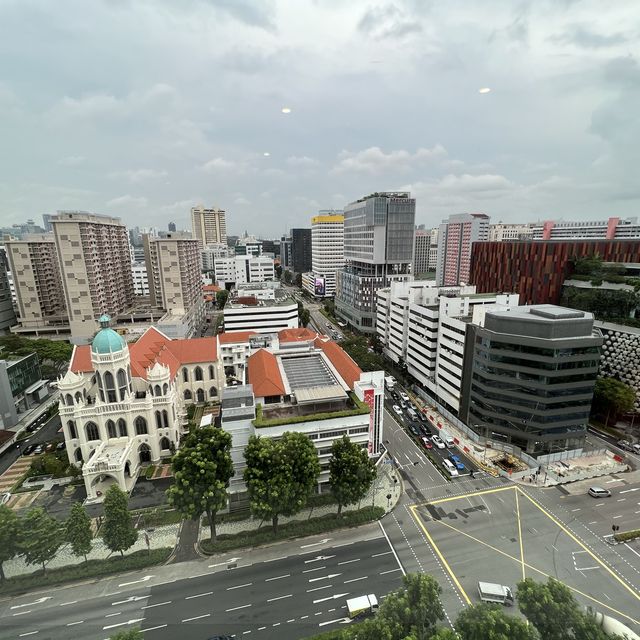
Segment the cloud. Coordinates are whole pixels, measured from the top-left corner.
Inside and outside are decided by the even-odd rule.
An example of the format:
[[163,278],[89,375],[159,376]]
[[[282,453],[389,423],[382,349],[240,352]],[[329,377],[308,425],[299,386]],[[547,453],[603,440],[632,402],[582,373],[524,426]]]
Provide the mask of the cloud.
[[114,198],[106,202],[106,207],[123,208],[140,208],[148,206],[148,199],[145,197],[136,197],[129,194]]
[[138,183],[153,179],[165,177],[169,174],[164,170],[147,169],[141,168],[143,169],[128,170],[117,172],[112,172],[110,175],[111,178],[120,179],[124,179],[132,183]]
[[549,41],[560,44],[568,44],[587,49],[596,49],[612,47],[621,44],[626,44],[630,38],[623,33],[618,32],[607,34],[598,33],[582,25],[573,25],[565,32],[561,34],[550,36]]
[[286,159],[286,163],[290,166],[297,167],[313,167],[319,164],[317,160],[313,158],[306,156],[290,156]]
[[72,156],[67,156],[58,160],[58,165],[69,167],[78,166],[84,163],[86,159],[84,156],[80,156],[70,155]]
[[444,191],[453,192],[476,193],[510,191],[514,189],[515,185],[503,175],[490,174],[476,175],[464,174],[458,175],[449,174],[442,178],[436,187]]
[[239,195],[233,200],[234,204],[241,205],[250,205],[251,201],[245,197],[241,195]]
[[223,171],[231,171],[235,170],[238,171],[243,169],[243,165],[234,161],[225,159],[221,157],[215,157],[201,165],[200,169],[207,173],[215,173]]
[[358,23],[357,27],[360,32],[372,38],[384,39],[388,38],[393,39],[400,39],[407,35],[421,32],[423,29],[421,24],[407,15],[396,5],[389,4],[384,6],[375,7],[371,7],[365,11]]
[[332,168],[331,173],[361,172],[374,174],[391,171],[406,171],[424,162],[436,160],[446,157],[447,153],[445,148],[437,143],[432,149],[420,148],[414,153],[404,150],[396,150],[385,153],[380,147],[374,146],[358,152],[342,151],[339,155],[339,162]]
[[258,27],[270,31],[275,31],[275,15],[273,3],[269,0],[260,0],[256,2],[250,0],[205,0],[207,4],[222,13],[228,15],[242,23],[254,27]]

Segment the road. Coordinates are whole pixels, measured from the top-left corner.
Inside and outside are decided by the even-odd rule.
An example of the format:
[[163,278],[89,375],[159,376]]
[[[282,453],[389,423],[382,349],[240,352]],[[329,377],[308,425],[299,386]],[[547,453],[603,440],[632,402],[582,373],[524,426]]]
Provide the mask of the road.
[[402,570],[380,526],[376,525],[293,541],[260,550],[239,550],[236,558],[230,555],[163,567],[155,567],[80,587],[48,590],[4,601],[0,605],[2,638],[34,637],[38,640],[103,639],[118,631],[140,625],[150,640],[200,640],[216,634],[270,638],[297,639],[349,623],[345,603],[347,598],[373,592],[382,597],[401,585]]

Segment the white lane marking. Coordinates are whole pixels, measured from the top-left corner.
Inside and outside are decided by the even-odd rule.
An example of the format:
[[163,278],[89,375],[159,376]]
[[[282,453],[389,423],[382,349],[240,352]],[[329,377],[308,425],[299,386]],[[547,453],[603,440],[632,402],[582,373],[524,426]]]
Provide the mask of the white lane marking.
[[157,603],[155,604],[142,606],[141,609],[145,609],[152,608],[165,605],[170,604],[173,602],[171,601],[164,601],[166,602]]
[[184,619],[180,622],[184,623],[208,617],[212,614],[208,613],[206,614],[204,614],[197,616],[185,619]]
[[279,622],[272,624],[272,627],[275,627],[280,626],[281,623]]
[[309,544],[300,546],[301,549],[308,548],[324,544],[325,544],[333,539],[330,538],[326,538],[314,543]]
[[254,583],[246,583],[244,584],[238,585],[231,587],[230,587],[225,590],[232,590],[240,588],[244,588],[245,587],[250,586]]
[[316,568],[304,570],[302,571],[303,575],[305,573],[314,572],[319,570],[326,569],[326,566],[322,566]]
[[338,566],[352,563],[360,561],[360,558],[357,558],[347,561],[340,562],[339,561]]
[[[288,558],[288,556],[282,556],[284,557],[280,557],[264,560],[263,562],[265,563],[272,562],[280,560],[283,560]],[[215,565],[209,565],[212,566],[217,566]]]
[[19,637],[23,637],[33,635],[38,633],[39,631],[35,630],[37,631],[28,632],[20,634],[19,633]]
[[604,482],[607,484],[618,482],[620,481],[613,479],[608,481]]
[[329,574],[325,576],[314,578],[308,580],[309,582],[313,582],[322,580],[327,579],[331,579],[340,575],[342,575],[341,573],[337,573],[335,574]]
[[30,603],[25,603],[17,605],[12,606],[11,605],[10,610],[32,606],[38,604],[40,604],[52,598],[50,597],[42,597]]
[[393,546],[390,541],[386,532],[380,520],[377,521],[383,534],[398,564],[402,572],[403,576],[405,576],[406,572],[403,567]]
[[163,624],[161,625],[155,626],[150,628],[142,629],[143,634],[145,632],[146,632],[159,629],[164,628],[168,626],[167,624]]
[[351,621],[347,618],[342,618],[336,619],[319,623],[320,627],[331,624],[338,623],[344,623],[347,621]]
[[300,616],[302,617],[299,619],[303,620],[301,619],[306,619],[310,616],[306,615],[303,615],[305,616]]
[[283,575],[282,575],[265,579],[265,582],[276,580],[284,578],[289,577],[292,575],[290,574],[285,574]]
[[62,603],[58,606],[66,606],[74,604],[75,604],[79,601],[73,601],[69,602]]
[[382,556],[387,555],[392,553],[392,551],[387,551],[385,552],[374,554],[371,556],[372,558]]
[[332,587],[334,585],[327,585],[307,590],[306,589],[307,593],[316,591],[321,590]]
[[266,629],[266,626],[261,626],[263,627],[258,628],[258,630],[262,630]]
[[73,626],[78,625],[84,623],[84,620],[80,620],[82,621],[71,622],[73,623],[67,623],[66,627],[67,626]]
[[233,557],[223,562],[210,565],[208,565],[208,568],[213,568],[221,566],[225,566],[233,563],[238,561],[242,558],[240,557]]
[[197,598],[210,595],[213,595],[213,592],[209,591],[211,592],[206,592],[198,594],[185,597],[185,600]]
[[152,575],[148,575],[138,580],[124,583],[118,585],[118,588],[131,585],[149,581],[152,578],[156,576]]
[[111,603],[111,606],[116,606],[122,604],[139,601],[139,600],[143,600],[149,598],[151,594],[146,594],[148,595],[140,596],[131,596],[122,601],[118,601]]
[[251,633],[251,630],[246,630],[248,631],[243,631],[243,635],[246,635]]
[[313,601],[313,604],[316,604],[324,602],[329,600],[333,600],[347,596],[350,593],[346,592],[348,593],[335,594],[332,596],[327,597],[319,599]]
[[633,553],[639,557],[640,557],[640,553],[639,553],[632,548],[628,543],[624,543],[626,548],[628,548]]
[[340,544],[337,545],[333,545],[331,548],[333,549],[342,547],[347,546],[349,546],[356,543],[354,542],[349,542]]
[[225,612],[229,612],[245,608],[250,607],[253,605],[251,604],[246,604],[248,605],[244,605],[228,609],[225,610]]
[[26,610],[28,611],[24,611],[11,614],[14,616],[18,616],[27,614],[32,612],[32,610]]
[[114,628],[125,625],[129,625],[144,621],[145,617],[142,618],[129,620],[125,622],[115,624],[106,626],[103,627],[103,630],[106,630]]
[[295,621],[295,619],[296,618],[287,620],[287,623],[291,623]]
[[577,509],[572,509],[572,512],[580,511],[581,509],[579,508],[575,508]]
[[336,556],[334,555],[336,554],[327,556],[321,555],[309,560],[305,560],[304,563],[306,564],[314,562],[327,560],[332,558]]
[[267,602],[273,602],[279,600],[288,598],[292,597],[293,594],[289,594],[278,597],[272,598],[273,599],[268,599]]
[[620,498],[622,499],[618,499],[617,502],[625,501],[627,499],[625,498]]
[[613,516],[612,520],[613,519],[617,519],[623,517],[622,515],[616,515],[618,516]]
[[106,614],[104,618],[111,617],[117,616],[122,614],[122,612],[117,612],[116,613]]
[[344,582],[344,584],[346,584],[357,581],[358,581],[369,578],[367,577],[369,576],[365,576],[354,579],[351,579]]
[[618,492],[621,494],[624,494],[630,492],[634,492],[640,490],[640,487],[636,487],[636,488],[629,489],[622,491]]
[[395,568],[397,569],[388,570],[380,573],[379,575],[383,575],[398,571],[402,570],[399,568]]
[[587,523],[590,525],[592,525],[597,523],[597,521],[593,521],[591,522]]

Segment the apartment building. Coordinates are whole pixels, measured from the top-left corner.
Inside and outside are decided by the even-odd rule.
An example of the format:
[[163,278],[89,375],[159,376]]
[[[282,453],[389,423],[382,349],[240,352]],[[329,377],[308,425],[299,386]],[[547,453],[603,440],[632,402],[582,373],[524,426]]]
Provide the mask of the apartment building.
[[135,296],[149,296],[150,291],[147,270],[146,262],[133,262],[131,266]]
[[199,240],[202,248],[209,244],[218,243],[227,244],[226,217],[226,211],[217,207],[207,208],[202,205],[191,208],[191,218],[193,238]]
[[425,274],[436,270],[437,262],[438,236],[438,229],[424,229],[416,229],[414,239],[414,254],[412,266],[412,273],[415,275]]
[[620,240],[640,238],[640,224],[637,217],[622,219],[618,217],[611,217],[606,220],[594,221],[548,221],[532,225],[533,229],[532,240]]
[[489,231],[489,216],[479,213],[470,214],[469,213],[452,215],[440,225],[438,239],[438,253],[436,269],[436,281],[439,286],[453,286],[469,283],[470,274],[472,245],[476,242],[488,239]]
[[320,298],[334,296],[336,287],[336,273],[344,267],[344,214],[335,212],[321,212],[319,215],[312,217],[311,236],[311,246],[312,258],[311,271],[303,274],[302,279],[302,285],[312,296]]
[[411,280],[410,269],[413,253],[413,242],[415,219],[415,201],[408,192],[383,192],[371,194],[346,206],[344,213],[345,237],[344,242],[345,268],[337,273],[335,302],[337,314],[358,330],[365,333],[376,333],[377,292],[395,280]]
[[488,241],[496,241],[500,242],[510,240],[524,240],[533,238],[534,229],[534,225],[530,224],[520,224],[498,223],[496,224],[489,224],[489,230]]

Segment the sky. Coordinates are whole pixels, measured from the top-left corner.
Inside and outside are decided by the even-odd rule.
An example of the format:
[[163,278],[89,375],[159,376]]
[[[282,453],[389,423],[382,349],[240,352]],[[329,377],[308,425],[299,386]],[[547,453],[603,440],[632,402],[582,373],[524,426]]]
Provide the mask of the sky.
[[640,193],[640,6],[636,0],[435,1],[277,0],[0,0],[0,225],[5,226],[64,209],[78,209],[120,216],[127,225],[189,228],[189,209],[198,203],[226,209],[228,232],[277,237],[291,227],[307,226],[318,209],[338,208],[377,190],[410,190],[416,199],[416,223],[434,226],[450,214],[481,211],[495,222],[524,222],[551,219],[598,220],[639,215]]

